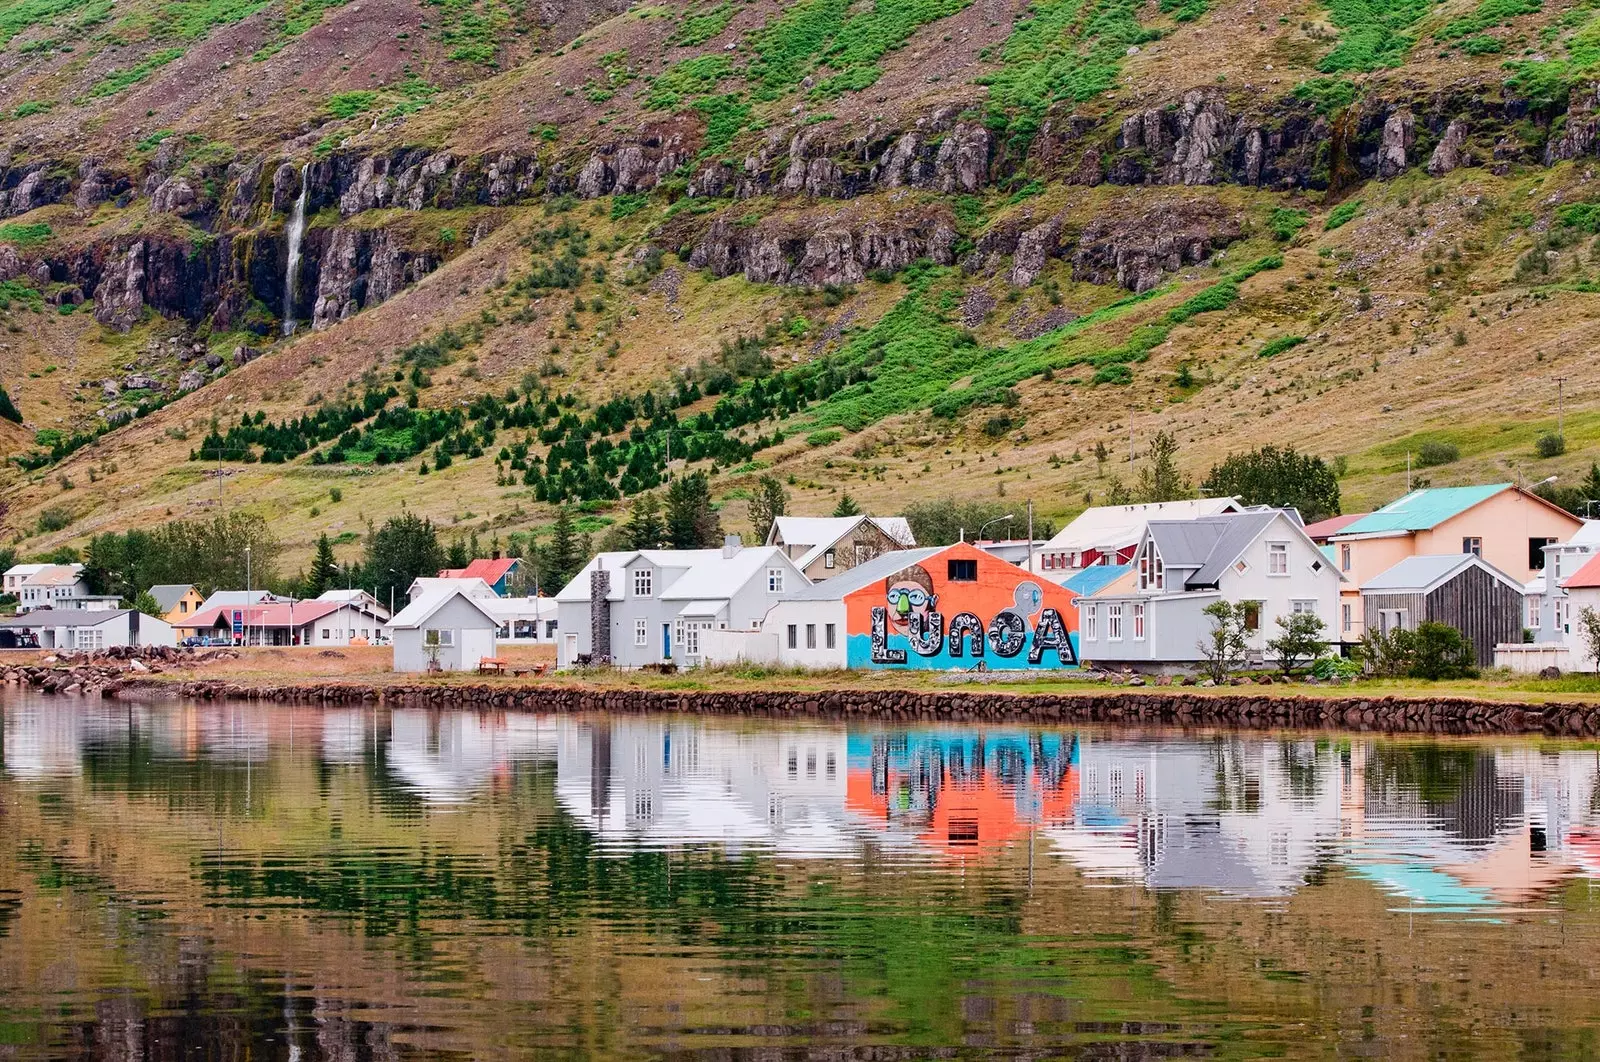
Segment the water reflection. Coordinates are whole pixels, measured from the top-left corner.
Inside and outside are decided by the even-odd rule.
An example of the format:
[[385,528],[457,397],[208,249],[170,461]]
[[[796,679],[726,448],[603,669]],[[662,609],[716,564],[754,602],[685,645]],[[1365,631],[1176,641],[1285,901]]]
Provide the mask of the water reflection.
[[[581,1055],[900,1054],[1320,1054],[1362,1040],[1361,1054],[1403,1056],[1474,1042],[1498,1058],[1531,1036],[1557,1053],[1600,1019],[1583,971],[1600,938],[1600,751],[1580,744],[1026,727],[878,727],[723,720],[202,704],[150,705],[40,699],[0,693],[0,1057],[177,1057],[176,1043],[302,1059],[548,1053]],[[1445,1017],[1428,1001],[1442,992],[1457,1000]]]

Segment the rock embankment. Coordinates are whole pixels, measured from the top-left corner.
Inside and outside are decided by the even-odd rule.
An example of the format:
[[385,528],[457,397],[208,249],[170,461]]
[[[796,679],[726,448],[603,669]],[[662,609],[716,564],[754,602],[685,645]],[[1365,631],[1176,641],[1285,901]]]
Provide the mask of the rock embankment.
[[37,662],[0,667],[0,685],[24,686],[49,693],[80,694],[87,696],[112,696],[141,679],[178,668],[187,668],[216,661],[237,659],[238,653],[224,648],[195,651],[164,647],[115,647],[101,652],[62,652],[46,655]]
[[1254,729],[1296,728],[1452,734],[1531,733],[1562,735],[1600,735],[1600,704],[1509,704],[1469,698],[1271,695],[1244,688],[1228,693],[1208,694],[1163,687],[1110,692],[1030,693],[936,690],[772,690],[696,691],[491,683],[369,685],[348,683],[258,686],[215,680],[127,683],[104,693],[147,693],[153,687],[172,695],[205,700],[235,699],[298,704],[362,704],[439,709],[509,709],[535,712],[716,714],[730,716],[848,718],[894,721],[940,720],[973,723],[1092,723],[1153,726],[1219,726]]

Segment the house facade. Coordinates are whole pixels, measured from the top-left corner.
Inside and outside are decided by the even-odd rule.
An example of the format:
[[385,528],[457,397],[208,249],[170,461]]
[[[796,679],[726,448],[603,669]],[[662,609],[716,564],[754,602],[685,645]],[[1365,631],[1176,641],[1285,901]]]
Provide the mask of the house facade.
[[400,672],[451,671],[476,670],[483,659],[495,657],[499,621],[486,607],[485,603],[457,586],[445,586],[426,592],[395,615],[389,625],[393,651],[393,670]]
[[175,628],[185,627],[188,618],[199,611],[204,602],[204,598],[194,586],[187,584],[157,584],[150,587],[148,592],[155,601],[162,614],[163,619]]
[[1152,520],[1188,520],[1240,511],[1241,505],[1233,497],[1179,500],[1146,504],[1092,507],[1082,512],[1039,548],[1035,557],[1035,570],[1059,584],[1077,571],[1099,565],[1124,565],[1130,562],[1142,539],[1146,525]]
[[1078,666],[1076,626],[1070,593],[967,542],[884,554],[829,580],[802,588],[772,608],[761,629],[776,640],[775,655],[779,663],[806,667],[888,670],[927,669],[1054,669]]
[[46,608],[65,607],[67,599],[82,598],[90,595],[91,591],[82,574],[83,564],[49,564],[22,579],[18,587],[18,611],[25,612]]
[[780,548],[812,582],[824,580],[884,553],[915,546],[914,536],[905,517],[877,517],[864,514],[850,517],[777,517],[764,544]]
[[1472,643],[1477,664],[1491,664],[1497,644],[1520,642],[1524,616],[1523,586],[1474,554],[1410,556],[1367,582],[1360,590],[1365,630],[1386,633],[1396,628],[1414,630],[1424,622],[1442,623],[1458,629]]
[[623,669],[670,663],[685,667],[709,663],[707,631],[756,631],[773,605],[810,582],[780,546],[743,547],[734,535],[721,550],[646,550],[597,554],[557,595],[557,666],[565,668],[588,662],[606,662]]
[[1149,522],[1127,573],[1090,595],[1078,598],[1079,642],[1083,658],[1096,664],[1155,668],[1193,665],[1205,659],[1200,647],[1214,627],[1204,609],[1218,601],[1247,605],[1248,663],[1265,663],[1272,657],[1265,644],[1278,633],[1277,617],[1310,612],[1323,621],[1325,638],[1334,640],[1341,579],[1324,553],[1307,536],[1299,520],[1286,510],[1257,509],[1190,520]]
[[462,569],[446,569],[439,572],[439,578],[454,578],[481,579],[488,585],[495,595],[505,597],[510,593],[510,583],[515,580],[520,568],[520,560],[516,558],[505,558],[496,557],[485,559],[475,559]]
[[1544,570],[1547,547],[1569,539],[1584,525],[1582,521],[1559,507],[1511,483],[1476,486],[1422,489],[1412,492],[1346,526],[1327,540],[1337,567],[1345,579],[1336,634],[1345,643],[1360,641],[1366,630],[1360,595],[1363,584],[1407,558],[1415,555],[1474,554],[1523,585]]
[[6,570],[0,577],[0,589],[6,594],[15,597],[20,601],[21,591],[21,585],[24,580],[50,566],[45,563],[15,564]]
[[30,640],[40,649],[70,651],[95,651],[124,646],[176,646],[177,640],[173,628],[163,620],[128,609],[106,610],[50,609],[0,619],[0,647],[18,647],[20,641]]
[[305,600],[301,601],[277,601],[265,604],[209,607],[190,617],[179,631],[190,631],[182,637],[198,637],[210,644],[237,644],[257,646],[341,646],[377,644],[385,639],[385,624],[376,615],[355,605],[339,601]]

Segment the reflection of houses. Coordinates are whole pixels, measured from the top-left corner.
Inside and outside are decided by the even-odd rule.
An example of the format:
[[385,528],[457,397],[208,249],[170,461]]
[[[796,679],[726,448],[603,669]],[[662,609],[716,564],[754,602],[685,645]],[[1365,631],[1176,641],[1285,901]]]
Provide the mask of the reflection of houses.
[[[391,712],[386,759],[389,769],[400,783],[432,804],[459,804],[469,801],[491,787],[515,762],[548,758],[555,747],[556,724],[533,715],[406,709]],[[348,731],[336,731],[335,736],[344,757],[358,754]]]
[[653,719],[621,719],[591,723],[561,718],[556,793],[563,806],[605,841],[650,846],[719,842],[734,850],[756,846],[799,857],[834,855],[848,850],[853,841],[844,813],[846,746],[843,732],[835,729],[753,730]]
[[965,857],[999,849],[1036,828],[1069,820],[1080,782],[1074,769],[1077,739],[1059,734],[1014,730],[992,731],[936,730],[853,734],[849,746],[848,807],[869,824],[946,856]]

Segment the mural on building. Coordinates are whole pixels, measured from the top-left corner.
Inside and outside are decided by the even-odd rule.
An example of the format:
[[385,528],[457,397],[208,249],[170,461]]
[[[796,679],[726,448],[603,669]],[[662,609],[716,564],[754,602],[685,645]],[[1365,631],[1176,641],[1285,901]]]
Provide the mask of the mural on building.
[[931,730],[890,733],[851,732],[848,742],[846,806],[894,835],[914,836],[917,844],[957,857],[997,849],[1035,828],[1070,822],[1078,794],[1078,739],[1072,735],[1011,730],[988,732]]
[[1077,667],[1078,659],[1076,636],[1077,617],[1070,592],[969,545],[957,545],[846,596],[848,667],[956,669],[961,668],[1008,669]]

